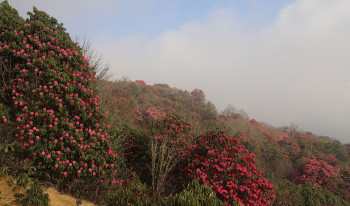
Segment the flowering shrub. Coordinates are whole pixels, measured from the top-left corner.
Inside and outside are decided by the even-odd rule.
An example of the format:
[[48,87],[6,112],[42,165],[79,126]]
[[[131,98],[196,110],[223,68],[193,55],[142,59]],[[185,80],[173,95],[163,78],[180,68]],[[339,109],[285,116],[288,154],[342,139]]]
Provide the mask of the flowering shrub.
[[186,144],[190,137],[189,133],[190,129],[190,123],[182,120],[177,116],[173,114],[168,114],[166,117],[157,122],[156,127],[156,136],[153,137],[151,141],[151,164],[152,182],[153,196],[155,200],[159,200],[163,193],[167,193],[166,188],[166,184],[168,181],[170,173],[176,167],[179,162],[181,156],[184,156],[186,148]]
[[263,133],[264,137],[265,136],[269,143],[276,143],[277,142],[276,139],[272,134],[265,131]]
[[258,122],[254,119],[252,119],[248,122],[251,124],[256,127],[261,128],[263,128],[263,125]]
[[234,202],[240,202],[246,205],[269,205],[274,196],[272,191],[273,185],[267,183],[267,181],[262,178],[262,171],[257,171],[254,158],[255,154],[249,154],[242,144],[240,146],[238,139],[228,137],[223,133],[218,131],[208,133],[201,136],[192,143],[189,149],[188,155],[183,157],[183,159],[186,164],[180,163],[183,167],[181,169],[185,176],[179,176],[180,179],[197,179],[214,190],[216,194],[226,205],[230,205]]
[[165,141],[169,147],[165,148],[169,151],[174,153],[183,152],[185,148],[178,146],[185,144],[186,140],[191,138],[189,134],[191,127],[190,123],[186,121],[181,120],[177,115],[172,114],[168,114],[162,118],[157,120],[155,124],[151,133],[151,137],[145,133],[134,131],[130,131],[129,134],[126,134],[125,143],[125,149],[124,154],[129,167],[129,168],[133,168],[143,181],[148,182],[151,178],[150,170],[151,164],[151,142],[160,144]]
[[[103,114],[100,110],[98,101],[99,97],[93,89],[95,80],[94,72],[89,67],[88,60],[84,57],[78,45],[72,41],[69,35],[57,20],[38,10],[34,7],[33,12],[29,12],[29,18],[24,19],[19,16],[16,10],[11,7],[5,0],[0,5],[1,14],[0,19],[0,60],[1,64],[0,97],[2,122],[15,129],[14,135],[17,139],[20,157],[36,166],[39,172],[47,173],[54,177],[64,177],[69,179],[98,177],[102,183],[109,177],[116,175],[121,160],[111,143],[112,137],[106,133],[107,126],[100,124]],[[112,183],[120,183],[119,179],[112,179]]]
[[196,102],[201,102],[205,100],[205,95],[203,91],[199,89],[194,89],[191,93],[192,96]]
[[167,114],[166,116],[158,121],[156,125],[157,133],[161,136],[165,136],[168,138],[175,139],[173,140],[181,139],[188,135],[191,130],[191,123],[183,120],[176,115],[174,114]]
[[341,178],[337,188],[334,188],[335,194],[337,194],[346,200],[350,202],[350,167],[344,167],[346,168],[342,168],[340,172],[340,176]]
[[144,80],[136,80],[135,83],[142,87],[148,86],[147,85]]
[[296,141],[295,141],[288,136],[284,136],[284,138],[282,140],[278,141],[279,146],[285,149],[288,154],[288,156],[291,160],[295,160],[299,158],[302,151]]
[[135,130],[131,130],[125,135],[124,148],[124,155],[128,168],[133,171],[139,176],[140,180],[147,183],[147,184],[151,184],[151,176],[150,172],[149,167],[151,161],[151,157],[149,147],[150,149],[150,143],[151,139],[149,135],[143,132]]
[[306,162],[299,167],[293,170],[291,178],[292,182],[298,185],[303,185],[308,182],[313,184],[316,185],[328,188],[335,187],[336,187],[337,183],[337,181],[336,177],[338,176],[339,168],[338,168],[327,163],[326,161],[322,160],[317,160],[316,157],[312,156]]
[[150,121],[150,122],[158,120],[165,116],[165,115],[162,111],[158,111],[160,110],[154,107],[149,107],[145,112],[144,119]]

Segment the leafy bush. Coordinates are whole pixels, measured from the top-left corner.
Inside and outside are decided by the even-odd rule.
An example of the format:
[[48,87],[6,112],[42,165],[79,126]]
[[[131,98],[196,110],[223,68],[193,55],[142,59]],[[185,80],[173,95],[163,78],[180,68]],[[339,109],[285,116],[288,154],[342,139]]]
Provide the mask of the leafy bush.
[[151,198],[149,190],[148,190],[146,185],[145,185],[139,180],[138,180],[136,175],[134,174],[132,178],[124,184],[124,188],[119,186],[116,190],[107,194],[102,202],[102,205],[110,206],[121,205],[151,205]]
[[306,162],[297,168],[292,171],[291,181],[299,185],[303,185],[308,182],[317,185],[327,188],[329,188],[336,187],[336,186],[338,182],[337,176],[338,177],[339,168],[338,168],[327,163],[326,161],[322,160],[317,160],[316,157],[311,156]]
[[182,174],[175,176],[181,181],[188,179],[197,179],[205,185],[207,185],[213,189],[218,197],[226,204],[231,205],[232,202],[240,202],[244,204],[255,205],[269,205],[274,196],[272,191],[273,185],[267,183],[267,181],[263,179],[261,171],[257,171],[254,158],[254,154],[249,154],[247,150],[241,145],[237,139],[226,136],[223,132],[217,131],[207,133],[195,139],[189,147],[189,151],[187,155],[183,157],[183,162],[180,163]]
[[317,206],[330,205],[337,205],[349,206],[350,204],[350,203],[328,191],[320,187],[316,187],[311,184],[312,183],[308,183],[302,187],[301,195],[303,196],[303,204],[301,205],[313,205]]
[[170,173],[176,167],[179,162],[181,156],[185,154],[186,150],[185,146],[188,141],[192,136],[189,135],[190,127],[190,123],[182,120],[177,115],[169,114],[157,122],[156,127],[156,135],[151,141],[151,167],[153,196],[155,200],[158,200],[165,191],[166,187],[167,180]]
[[148,183],[146,184],[151,184],[151,174],[149,169],[149,165],[151,161],[150,147],[151,143],[151,137],[146,133],[142,131],[137,130],[128,128],[125,132],[124,149],[125,148],[124,152],[124,156],[126,160],[126,164],[128,165],[129,169],[134,171],[139,176],[142,181]]
[[6,181],[7,185],[11,188],[14,193],[15,202],[10,202],[12,205],[12,203],[16,203],[25,206],[48,206],[49,204],[49,195],[44,193],[44,192],[40,185],[38,180],[36,178],[33,182],[32,180],[27,174],[23,173],[19,175],[17,179],[13,179],[11,178]]
[[188,185],[186,189],[171,199],[166,201],[164,199],[159,205],[189,206],[187,205],[200,206],[218,206],[223,205],[223,202],[217,198],[215,192],[209,187],[205,185],[201,185],[198,180],[196,180],[196,179],[191,182]]
[[276,192],[275,196],[277,197],[273,200],[271,205],[275,205],[278,206],[283,205],[288,206],[286,205],[302,206],[303,204],[303,197],[301,193],[302,188],[301,187],[294,184],[288,180],[286,179],[274,179],[274,188]]
[[38,180],[34,180],[31,184],[29,190],[28,188],[25,192],[25,194],[16,193],[15,196],[17,200],[21,205],[26,206],[48,206],[49,204],[49,195],[44,193],[42,189],[39,184]]
[[275,206],[284,205],[293,205],[297,206],[310,205],[317,205],[321,206],[326,205],[350,205],[350,203],[328,191],[320,187],[315,186],[310,183],[306,183],[305,185],[300,186],[296,185],[289,181],[285,179],[284,180],[280,180],[274,179],[274,183],[276,191],[276,199],[272,201],[272,205],[277,205]]
[[97,178],[102,182],[109,181],[114,184],[120,184],[120,180],[116,177],[122,164],[122,158],[116,151],[111,141],[112,137],[106,133],[107,126],[100,123],[104,115],[100,110],[98,101],[99,97],[94,90],[95,78],[93,70],[89,68],[88,61],[82,54],[81,50],[77,44],[73,42],[61,24],[44,12],[38,10],[34,7],[33,12],[29,12],[29,18],[24,19],[19,16],[17,11],[5,1],[0,4],[0,52],[1,73],[0,88],[0,100],[2,115],[1,122],[14,130],[13,135],[18,143],[18,153],[19,157],[32,164],[38,169],[38,174],[48,174],[55,178],[64,178],[72,182],[75,178],[85,179]]

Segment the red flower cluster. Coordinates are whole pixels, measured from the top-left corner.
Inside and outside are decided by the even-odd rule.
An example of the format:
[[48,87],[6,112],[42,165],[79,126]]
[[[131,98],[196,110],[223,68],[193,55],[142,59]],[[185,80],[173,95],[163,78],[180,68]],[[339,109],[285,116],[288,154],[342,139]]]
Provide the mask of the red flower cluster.
[[313,156],[311,156],[308,161],[307,161],[299,167],[293,170],[291,179],[295,184],[299,185],[303,185],[307,182],[313,183],[314,185],[318,185],[327,188],[336,187],[337,183],[337,181],[336,177],[338,176],[339,168],[338,168],[327,163],[326,161],[322,160],[317,160],[317,158]]
[[147,86],[147,85],[144,80],[137,80],[134,82],[140,86],[144,87]]
[[155,121],[160,119],[166,116],[165,115],[162,111],[161,111],[158,109],[154,107],[150,107],[146,109],[145,114],[145,119],[152,121]]
[[273,185],[267,183],[267,181],[262,178],[262,171],[257,171],[254,158],[255,154],[249,154],[247,150],[239,142],[236,138],[231,138],[220,132],[213,132],[202,135],[192,143],[186,156],[183,156],[183,163],[179,164],[183,167],[180,170],[185,176],[178,175],[178,178],[182,181],[185,179],[190,180],[194,178],[198,179],[204,184],[210,186],[216,193],[218,197],[224,201],[226,205],[230,205],[234,202],[240,202],[246,205],[269,205],[274,196],[272,191]]
[[278,142],[279,146],[285,149],[288,154],[288,156],[291,160],[295,160],[298,159],[302,151],[296,141],[290,138],[286,133],[282,133],[283,135],[283,139],[279,141]]
[[205,95],[203,91],[199,89],[194,89],[191,93],[192,96],[196,102],[200,102],[205,100]]
[[[50,17],[45,13],[34,8],[34,13],[29,13],[29,18],[24,20],[18,15],[17,11],[9,6],[6,1],[0,4],[1,14],[1,20],[4,24],[0,28],[0,48],[1,54],[0,59],[3,64],[6,78],[1,80],[0,90],[1,96],[6,98],[0,100],[7,113],[12,115],[2,117],[3,121],[8,122],[9,126],[15,128],[15,137],[17,137],[21,155],[26,158],[40,170],[47,172],[54,176],[67,176],[73,179],[77,177],[88,177],[97,176],[102,179],[116,174],[121,159],[113,148],[111,141],[112,137],[105,132],[107,126],[100,123],[102,116],[99,106],[98,97],[92,88],[96,80],[94,73],[89,67],[88,60],[83,56],[79,46],[72,41],[61,24],[58,24],[56,19]],[[114,183],[120,182],[114,179]]]
[[251,124],[256,127],[261,128],[263,128],[263,125],[258,122],[254,119],[252,119],[248,122]]

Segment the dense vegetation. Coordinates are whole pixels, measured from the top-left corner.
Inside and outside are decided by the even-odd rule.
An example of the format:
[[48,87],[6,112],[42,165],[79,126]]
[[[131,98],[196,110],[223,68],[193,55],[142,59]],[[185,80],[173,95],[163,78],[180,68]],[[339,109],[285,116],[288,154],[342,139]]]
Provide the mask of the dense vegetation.
[[[113,81],[95,77],[100,65],[84,57],[93,55],[73,41],[56,19],[34,8],[27,19],[20,17],[17,11],[5,1],[0,4],[0,170],[17,177],[17,184],[31,178],[35,179],[31,187],[40,192],[37,180],[46,185],[52,185],[65,192],[104,205],[350,205],[350,145],[344,145],[333,139],[298,130],[296,125],[276,128],[249,118],[246,113],[229,106],[222,112],[218,112],[213,104],[205,99],[203,91],[196,89],[190,92],[172,88],[166,84],[147,85],[143,80],[131,81],[126,79]],[[18,197],[20,203],[47,205],[49,200],[41,192],[37,201],[28,189],[27,197]]]

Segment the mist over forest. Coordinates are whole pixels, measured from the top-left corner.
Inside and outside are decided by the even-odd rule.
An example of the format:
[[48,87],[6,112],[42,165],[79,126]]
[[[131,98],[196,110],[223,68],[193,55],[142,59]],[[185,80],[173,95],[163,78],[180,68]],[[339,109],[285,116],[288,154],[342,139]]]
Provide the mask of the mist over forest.
[[349,141],[350,95],[348,45],[350,13],[350,3],[345,0],[325,1],[308,0],[256,1],[204,1],[200,3],[191,1],[161,2],[156,0],[144,1],[105,0],[97,2],[88,0],[84,5],[79,1],[27,1],[5,0],[0,2],[0,205],[154,205],[336,205],[350,205],[350,146]]

